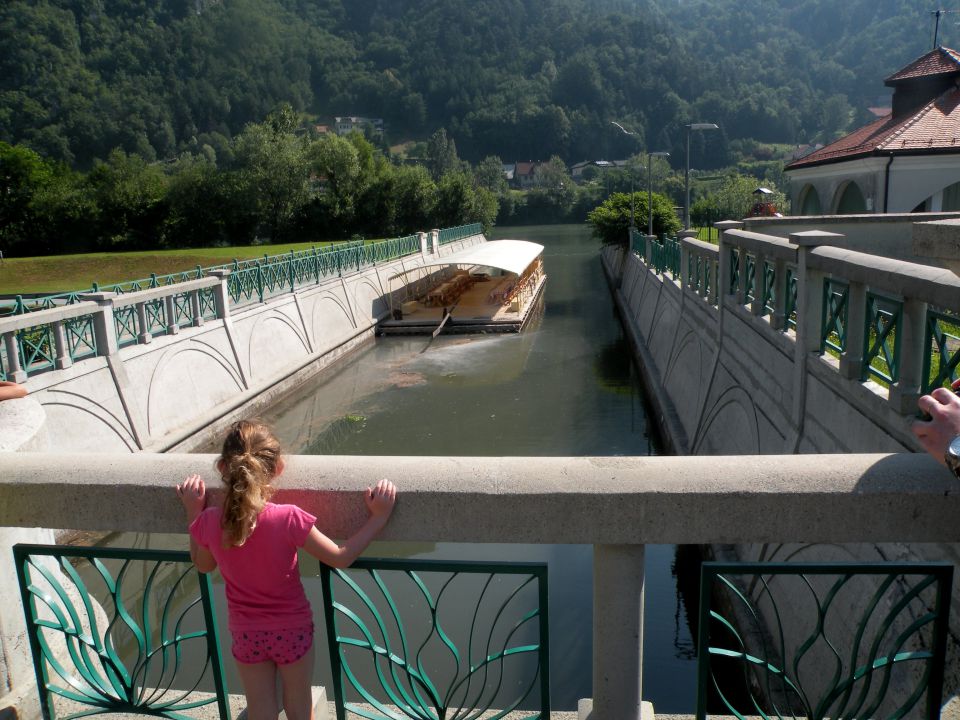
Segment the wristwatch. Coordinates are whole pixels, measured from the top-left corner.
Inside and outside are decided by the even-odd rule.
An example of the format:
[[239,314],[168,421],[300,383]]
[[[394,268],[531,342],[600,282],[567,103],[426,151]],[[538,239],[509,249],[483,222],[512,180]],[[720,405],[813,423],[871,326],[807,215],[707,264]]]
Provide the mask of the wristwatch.
[[946,466],[960,479],[960,434],[949,443],[944,458]]

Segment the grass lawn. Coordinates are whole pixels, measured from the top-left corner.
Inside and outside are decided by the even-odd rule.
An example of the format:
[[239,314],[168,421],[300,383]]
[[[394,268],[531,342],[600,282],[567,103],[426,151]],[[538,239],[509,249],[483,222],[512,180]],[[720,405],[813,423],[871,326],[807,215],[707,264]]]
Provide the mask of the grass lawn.
[[332,243],[327,242],[286,244],[109,253],[98,253],[6,259],[0,263],[0,294],[73,291],[89,289],[95,281],[101,285],[147,278],[152,274],[165,275],[192,269],[224,264],[233,260],[280,254],[294,250],[308,249],[313,246],[322,247]]

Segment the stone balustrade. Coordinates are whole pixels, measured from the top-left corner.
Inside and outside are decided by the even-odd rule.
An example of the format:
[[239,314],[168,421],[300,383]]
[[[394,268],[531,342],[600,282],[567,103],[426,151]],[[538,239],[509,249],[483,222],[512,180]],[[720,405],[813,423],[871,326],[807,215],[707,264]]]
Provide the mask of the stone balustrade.
[[[386,541],[533,543],[577,543],[594,545],[593,634],[593,717],[639,718],[641,691],[644,545],[649,543],[878,542],[957,542],[960,538],[960,492],[952,475],[924,454],[747,457],[616,457],[522,458],[290,456],[276,501],[296,503],[318,516],[318,525],[337,538],[355,531],[366,517],[361,491],[385,475],[396,480],[401,491],[396,511],[381,538]],[[51,527],[97,531],[184,532],[182,510],[172,490],[173,483],[187,474],[212,467],[214,456],[177,454],[79,455],[0,453],[0,528]]]

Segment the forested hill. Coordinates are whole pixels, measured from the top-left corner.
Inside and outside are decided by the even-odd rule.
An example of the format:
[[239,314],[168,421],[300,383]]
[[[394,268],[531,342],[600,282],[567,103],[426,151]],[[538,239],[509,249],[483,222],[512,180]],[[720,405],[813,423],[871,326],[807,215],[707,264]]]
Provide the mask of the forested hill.
[[[931,4],[918,0],[2,0],[0,20],[0,140],[27,144],[45,155],[84,168],[117,146],[153,161],[209,147],[217,151],[247,123],[260,121],[282,101],[322,123],[339,114],[383,117],[389,141],[424,138],[444,126],[463,157],[474,161],[493,154],[508,159],[545,159],[556,154],[568,160],[629,155],[644,144],[679,151],[685,121],[717,122],[723,129],[707,162],[723,165],[724,139],[746,138],[793,143],[828,139],[865,117],[866,109],[885,94],[882,78],[932,47]],[[941,44],[960,46],[959,15],[946,16],[941,30]],[[611,128],[612,118],[637,131],[639,143]]]

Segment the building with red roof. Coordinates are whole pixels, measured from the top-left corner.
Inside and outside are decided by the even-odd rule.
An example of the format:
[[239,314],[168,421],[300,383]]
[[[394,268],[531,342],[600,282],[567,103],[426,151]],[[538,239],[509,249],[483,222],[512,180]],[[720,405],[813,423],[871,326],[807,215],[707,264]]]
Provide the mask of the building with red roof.
[[785,169],[790,179],[794,214],[807,215],[866,213],[936,212],[960,210],[960,52],[939,46],[887,78],[884,83],[894,91],[890,111],[867,125],[788,164]]

